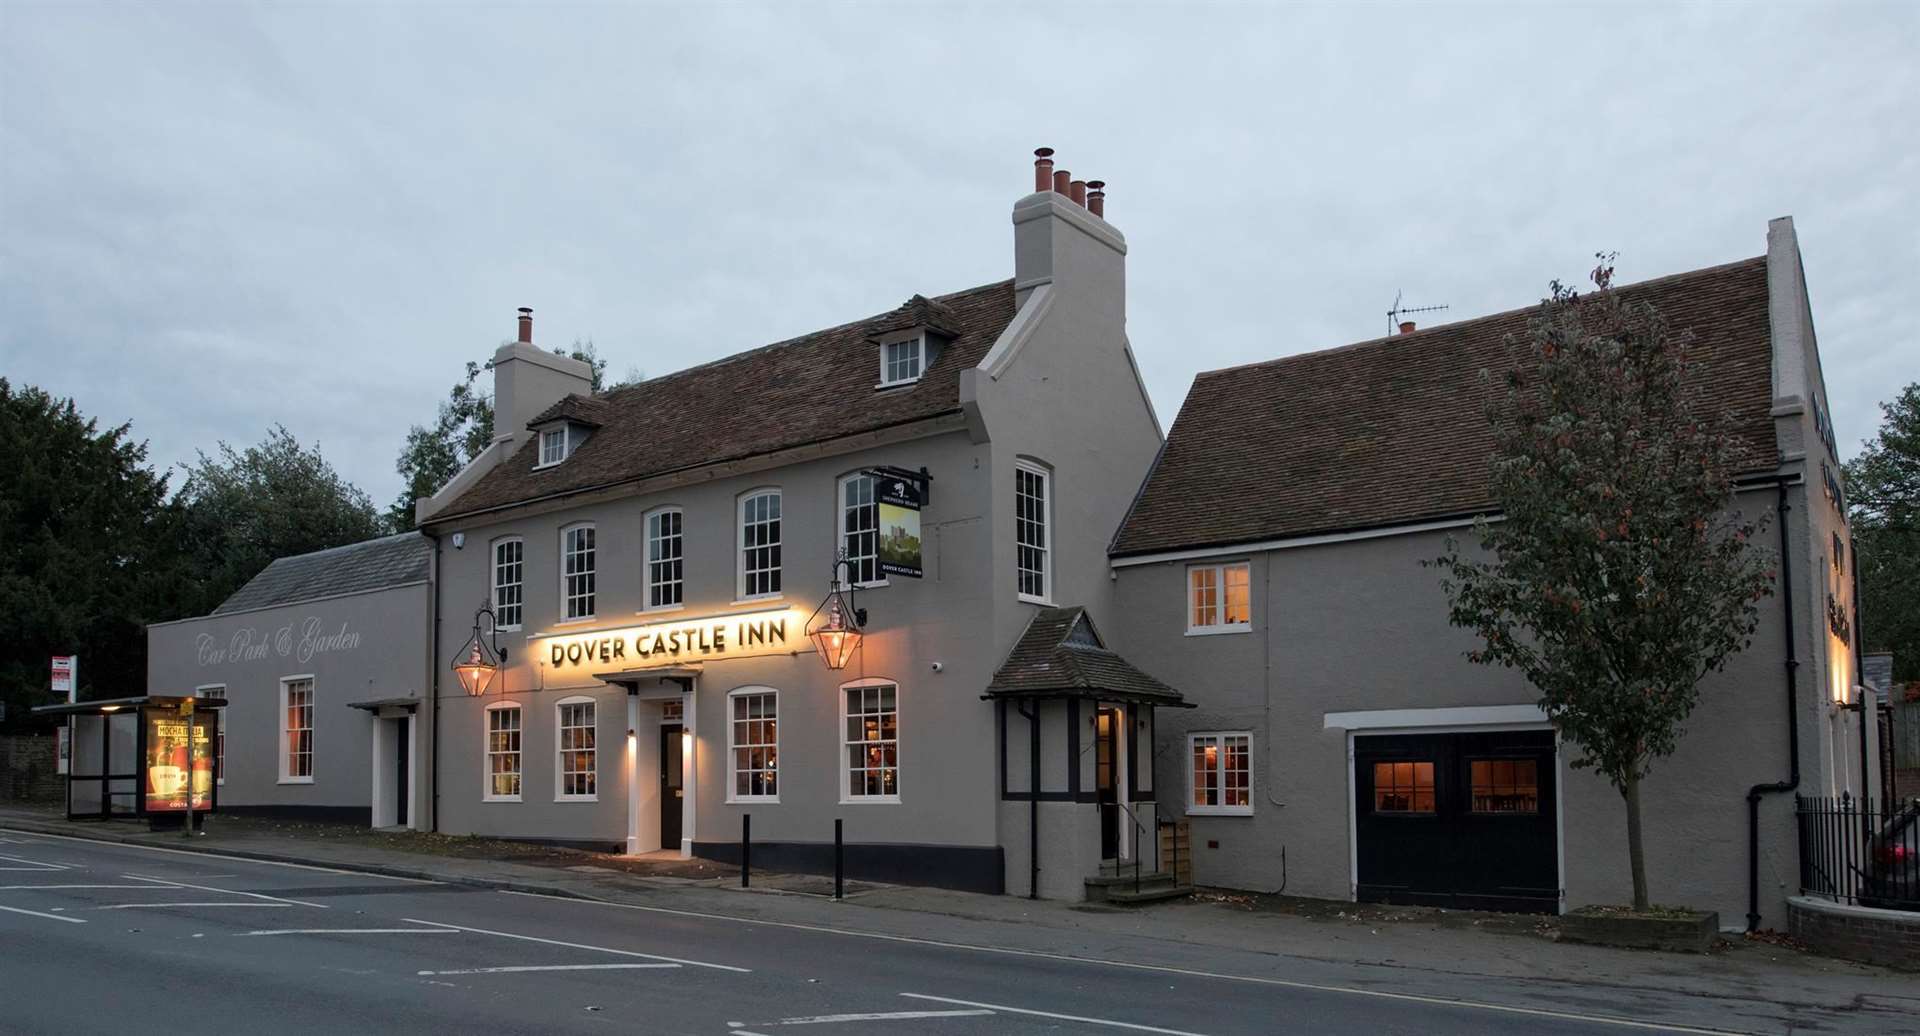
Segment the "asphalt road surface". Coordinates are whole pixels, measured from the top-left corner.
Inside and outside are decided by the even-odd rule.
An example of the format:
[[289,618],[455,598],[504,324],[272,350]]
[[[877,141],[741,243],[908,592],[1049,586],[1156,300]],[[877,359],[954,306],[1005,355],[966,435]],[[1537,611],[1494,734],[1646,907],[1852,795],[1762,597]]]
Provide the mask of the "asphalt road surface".
[[876,1036],[883,1033],[967,1034],[1512,1033],[1713,1032],[1718,1025],[1637,1020],[1629,1006],[1518,1006],[1462,989],[1447,997],[1391,989],[1360,978],[1341,983],[1338,970],[1289,977],[1213,948],[1180,965],[1102,960],[946,940],[866,933],[824,925],[756,921],[662,907],[628,907],[231,858],[0,831],[0,1032],[19,1033],[405,1032],[410,1033],[628,1032],[752,1036]]

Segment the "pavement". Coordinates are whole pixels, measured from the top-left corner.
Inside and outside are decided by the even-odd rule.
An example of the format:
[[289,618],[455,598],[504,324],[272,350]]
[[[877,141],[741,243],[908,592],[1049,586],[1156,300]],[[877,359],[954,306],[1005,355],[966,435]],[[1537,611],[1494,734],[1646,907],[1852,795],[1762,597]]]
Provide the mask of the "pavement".
[[1856,1032],[1920,1034],[1920,978],[1741,939],[1709,955],[1649,953],[1558,943],[1530,924],[1490,924],[1484,915],[1366,913],[1344,904],[1302,917],[1231,895],[1133,910],[891,886],[862,886],[844,902],[822,896],[818,878],[756,873],[753,890],[739,890],[737,876],[543,850],[518,859],[462,842],[469,854],[419,851],[340,829],[295,835],[219,819],[198,839],[117,824],[69,823],[45,812],[0,808],[0,1032],[125,1031],[131,1024],[219,1032],[292,1024],[328,1031],[621,1031],[766,1035],[793,1027],[810,1034],[1045,1032]]

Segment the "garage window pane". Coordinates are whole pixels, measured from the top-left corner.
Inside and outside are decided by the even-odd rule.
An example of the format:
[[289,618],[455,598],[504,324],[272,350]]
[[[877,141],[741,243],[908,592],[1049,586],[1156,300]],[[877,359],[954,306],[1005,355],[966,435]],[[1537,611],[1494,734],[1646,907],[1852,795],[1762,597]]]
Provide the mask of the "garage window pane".
[[1471,761],[1472,809],[1475,813],[1500,814],[1538,814],[1537,760],[1481,759]]
[[1382,762],[1373,764],[1374,812],[1430,814],[1435,812],[1434,763],[1430,761],[1408,761],[1404,762]]

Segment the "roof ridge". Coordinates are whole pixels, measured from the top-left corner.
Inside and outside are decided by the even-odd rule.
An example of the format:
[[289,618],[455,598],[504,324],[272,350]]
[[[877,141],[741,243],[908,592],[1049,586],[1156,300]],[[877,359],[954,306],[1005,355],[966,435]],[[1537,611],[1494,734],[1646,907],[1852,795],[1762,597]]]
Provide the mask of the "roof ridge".
[[[1199,372],[1195,379],[1274,366],[1292,361],[1360,350],[1372,347],[1387,347],[1411,336],[1406,334],[1393,334],[1256,361]],[[1765,263],[1765,254],[1661,276],[1618,286],[1617,290],[1634,290],[1656,286],[1683,279],[1716,273],[1758,262]],[[1507,318],[1534,311],[1540,303],[1536,303],[1417,329],[1412,336]]]
[[896,313],[915,298],[925,298],[935,303],[993,289],[1012,283],[1012,277],[997,280],[937,296],[929,297],[917,292],[906,303],[882,312],[803,333],[720,357],[635,383],[617,387],[605,393],[589,397],[599,400],[607,400],[624,393],[649,387],[700,371],[719,367],[826,335],[851,329],[886,318]]
[[273,559],[268,567],[284,562],[288,562],[331,554],[369,546],[380,543],[414,537],[424,540],[424,536],[417,529],[368,539],[302,553],[297,555],[288,555]]

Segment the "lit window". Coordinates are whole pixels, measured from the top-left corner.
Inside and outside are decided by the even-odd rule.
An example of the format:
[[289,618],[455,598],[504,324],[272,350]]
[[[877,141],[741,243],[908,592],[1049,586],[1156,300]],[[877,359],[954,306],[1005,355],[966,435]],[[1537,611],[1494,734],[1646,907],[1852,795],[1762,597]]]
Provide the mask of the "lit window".
[[882,348],[882,376],[881,383],[883,387],[907,383],[917,380],[923,372],[924,339],[921,335],[904,340],[886,343]]
[[741,599],[777,596],[782,592],[782,569],[781,494],[778,489],[757,491],[743,498],[740,505],[740,531],[741,565],[738,591]]
[[1435,812],[1434,762],[1428,761],[1410,761],[1406,762],[1382,762],[1373,764],[1374,812],[1431,814]]
[[1472,811],[1476,813],[1508,813],[1533,814],[1538,812],[1537,762],[1532,759],[1485,759],[1471,761]]
[[1022,462],[1015,468],[1015,534],[1018,595],[1021,599],[1044,603],[1050,599],[1050,524],[1049,473],[1037,466]]
[[505,629],[519,628],[522,623],[523,581],[523,543],[518,537],[496,541],[493,552],[493,604],[496,626]]
[[521,709],[516,705],[494,705],[486,709],[486,743],[487,783],[483,798],[488,801],[519,801],[521,794]]
[[283,680],[281,684],[283,727],[281,742],[281,783],[311,783],[313,775],[313,679],[304,677]]
[[[215,751],[214,766],[216,783],[224,785],[225,707],[213,710]],[[195,697],[200,698],[225,698],[225,685],[209,685],[196,688]]]
[[1250,749],[1251,737],[1250,732],[1203,732],[1188,734],[1190,787],[1187,812],[1191,814],[1252,814]]
[[568,428],[564,426],[544,430],[539,433],[539,466],[548,466],[557,464],[566,459],[568,452]]
[[1250,567],[1248,561],[1215,565],[1195,565],[1188,568],[1188,633],[1238,632],[1250,630]]
[[567,621],[594,618],[596,606],[596,562],[595,529],[592,524],[567,527],[562,534],[563,543],[562,592],[562,619]]
[[877,481],[872,475],[856,474],[841,479],[841,523],[840,550],[846,555],[851,580],[857,584],[877,583],[883,579],[878,567],[878,509],[875,497]]
[[647,608],[670,608],[682,605],[683,581],[683,513],[677,509],[665,509],[648,515],[646,529],[647,571]]
[[746,689],[730,694],[731,712],[729,736],[733,782],[729,794],[731,801],[778,800],[778,763],[777,692],[766,689]]
[[596,796],[596,755],[595,702],[590,699],[569,699],[557,703],[557,723],[559,788],[557,799],[593,800]]
[[847,781],[843,790],[848,800],[859,801],[897,800],[899,794],[897,686],[887,683],[872,683],[844,688],[847,772]]

